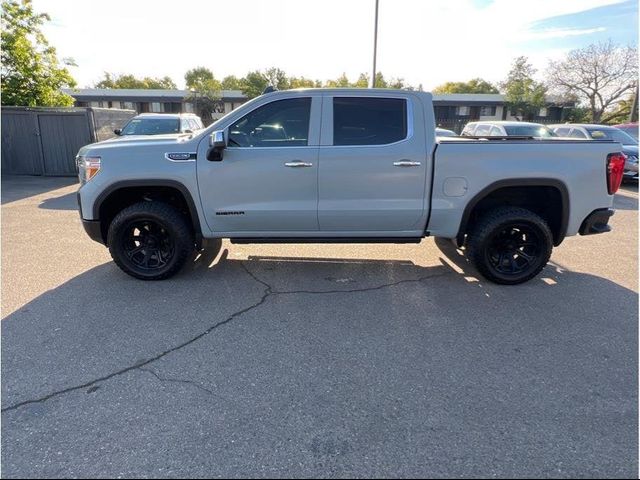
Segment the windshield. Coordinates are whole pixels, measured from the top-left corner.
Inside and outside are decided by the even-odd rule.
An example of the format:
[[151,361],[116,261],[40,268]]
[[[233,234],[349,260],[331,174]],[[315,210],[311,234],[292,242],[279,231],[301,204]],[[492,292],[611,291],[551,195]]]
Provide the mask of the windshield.
[[597,140],[612,140],[620,143],[626,145],[638,145],[638,141],[626,133],[616,128],[589,128],[587,130],[592,139]]
[[551,130],[544,126],[538,125],[528,125],[506,126],[505,124],[504,128],[508,136],[525,136],[545,138],[552,137],[557,137]]
[[180,129],[180,120],[173,118],[168,119],[158,118],[134,118],[123,128],[121,135],[153,135],[179,133]]

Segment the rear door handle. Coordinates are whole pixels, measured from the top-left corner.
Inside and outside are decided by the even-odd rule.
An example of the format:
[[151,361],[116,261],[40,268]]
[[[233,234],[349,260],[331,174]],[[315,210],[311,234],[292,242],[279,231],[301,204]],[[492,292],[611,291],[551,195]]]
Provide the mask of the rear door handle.
[[312,167],[314,163],[299,161],[293,161],[291,162],[286,162],[284,165],[287,167],[297,168],[302,167]]
[[413,167],[420,166],[422,162],[410,161],[398,161],[393,163],[394,166],[401,167]]

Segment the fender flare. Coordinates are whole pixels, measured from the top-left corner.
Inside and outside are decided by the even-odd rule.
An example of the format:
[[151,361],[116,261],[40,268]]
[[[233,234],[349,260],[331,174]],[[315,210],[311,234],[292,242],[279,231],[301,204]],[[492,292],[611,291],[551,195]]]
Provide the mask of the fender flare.
[[187,204],[192,221],[197,244],[201,245],[203,236],[197,208],[190,191],[184,184],[176,180],[162,179],[142,179],[138,180],[122,180],[111,184],[98,195],[93,205],[92,212],[94,220],[100,220],[100,210],[105,200],[113,193],[120,189],[136,187],[165,187],[174,188],[182,194]]
[[562,205],[560,228],[556,236],[554,234],[554,246],[559,246],[565,237],[568,228],[570,208],[570,201],[568,188],[564,182],[560,180],[552,178],[515,178],[511,179],[500,180],[490,184],[475,195],[467,204],[464,210],[456,237],[456,241],[459,246],[463,245],[465,233],[471,214],[479,202],[492,193],[502,188],[509,187],[552,187],[557,189],[560,193]]

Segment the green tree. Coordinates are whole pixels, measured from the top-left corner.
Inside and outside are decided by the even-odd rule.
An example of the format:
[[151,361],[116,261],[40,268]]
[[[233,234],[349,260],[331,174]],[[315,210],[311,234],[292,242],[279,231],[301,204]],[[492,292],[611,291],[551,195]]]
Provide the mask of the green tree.
[[221,113],[224,112],[224,105],[221,99],[222,84],[218,81],[210,70],[204,67],[197,67],[189,70],[185,74],[185,81],[187,88],[192,92],[187,96],[186,100],[193,103],[196,114],[200,116],[205,124],[211,123],[215,112]]
[[[600,121],[601,123],[610,124],[615,124],[626,123],[630,121],[631,111],[633,107],[634,102],[633,95],[616,103],[616,106],[609,111],[603,114]],[[637,110],[636,112],[636,119],[637,117]]]
[[413,87],[411,87],[405,83],[404,79],[400,78],[391,78],[391,79],[388,83],[388,88],[397,89],[410,89]]
[[104,74],[104,78],[95,84],[95,88],[120,89],[176,89],[177,87],[171,78],[167,76],[160,78],[145,77],[141,79],[136,78],[134,75],[130,74],[117,75],[106,72]]
[[344,72],[341,76],[334,80],[328,80],[326,83],[326,87],[331,88],[344,88],[351,87],[352,85],[349,80],[345,73]]
[[244,86],[243,91],[249,98],[253,98],[261,95],[264,90],[268,85],[269,80],[259,71],[255,70],[257,71],[250,72],[242,79],[242,83]]
[[315,88],[321,86],[321,82],[317,80],[313,80],[302,77],[291,77],[289,80],[289,88],[293,89],[296,88]]
[[188,89],[199,91],[202,91],[217,84],[221,86],[211,71],[205,67],[197,67],[187,71],[185,74],[185,82]]
[[563,121],[569,123],[591,123],[592,119],[590,110],[586,107],[577,106],[563,109]]
[[506,81],[500,84],[505,93],[506,107],[510,109],[521,120],[531,120],[545,104],[546,87],[541,83],[534,80],[533,77],[536,71],[525,56],[521,56],[516,58],[509,73]]
[[243,90],[244,84],[243,86],[242,80],[233,75],[228,76],[224,77],[221,83],[222,89],[227,90]]
[[374,88],[389,88],[389,85],[384,76],[381,72],[377,72],[375,77],[375,81]]
[[[12,1],[4,0],[1,4],[2,11],[1,54],[0,80],[2,87],[2,105],[41,106],[72,106],[74,101],[72,97],[61,92],[62,87],[73,87],[77,84],[67,69],[58,61],[55,48],[50,45],[40,29],[45,22],[50,21],[50,17],[45,13],[35,13],[30,0]],[[66,65],[74,65],[71,59],[66,59]]]
[[472,93],[483,94],[495,94],[499,93],[498,89],[492,84],[480,78],[476,78],[465,82],[447,82],[434,88],[432,93],[439,94]]
[[370,78],[367,74],[363,73],[361,73],[356,81],[353,86],[357,88],[368,88],[370,80]]

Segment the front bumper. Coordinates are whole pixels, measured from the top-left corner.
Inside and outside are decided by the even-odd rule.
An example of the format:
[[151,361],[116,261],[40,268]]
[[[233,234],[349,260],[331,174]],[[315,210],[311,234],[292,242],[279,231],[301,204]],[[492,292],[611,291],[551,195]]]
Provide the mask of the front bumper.
[[584,220],[581,225],[579,232],[582,235],[587,235],[603,233],[611,231],[611,227],[608,223],[610,217],[614,215],[615,210],[611,208],[604,208],[600,209],[597,209],[590,213]]
[[105,241],[102,234],[101,222],[98,220],[85,220],[82,216],[82,212],[81,197],[78,191],[77,198],[78,206],[83,227],[88,236],[93,240],[104,245]]
[[88,220],[82,219],[83,228],[90,238],[95,241],[101,244],[105,244],[102,234],[101,223],[97,220]]

